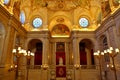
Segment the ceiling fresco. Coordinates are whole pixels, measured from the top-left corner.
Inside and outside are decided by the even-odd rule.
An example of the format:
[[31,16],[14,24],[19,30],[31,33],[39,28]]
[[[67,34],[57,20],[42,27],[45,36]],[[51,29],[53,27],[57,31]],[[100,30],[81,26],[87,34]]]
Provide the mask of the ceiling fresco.
[[[79,30],[85,31],[87,30],[92,31],[96,30],[104,19],[113,12],[119,8],[119,6],[120,0],[1,0],[0,3],[6,9],[18,19],[18,20],[23,20],[25,21],[21,21],[21,23],[26,30],[29,31],[40,31],[42,29],[50,30],[50,31],[55,29],[52,29],[55,24],[62,24],[66,25],[68,24],[66,20],[66,19],[70,21],[67,21],[71,23],[71,25],[66,27],[69,27],[71,31],[72,30],[75,28]],[[86,18],[89,22],[87,29],[81,27],[79,23],[80,18]],[[40,18],[42,21],[43,22],[41,26],[36,28],[33,25],[33,20],[36,18]],[[62,16],[61,19],[64,15],[65,18],[66,16],[65,21],[57,23],[55,22],[54,18],[58,17],[56,16]],[[34,23],[38,24],[38,21]],[[21,18],[21,19],[20,18],[21,15]]]

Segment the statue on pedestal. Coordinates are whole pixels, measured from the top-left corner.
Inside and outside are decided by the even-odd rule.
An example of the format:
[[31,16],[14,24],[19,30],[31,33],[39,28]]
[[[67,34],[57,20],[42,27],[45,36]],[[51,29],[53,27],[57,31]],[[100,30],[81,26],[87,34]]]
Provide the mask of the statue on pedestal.
[[63,65],[63,58],[61,57],[59,57],[59,65]]

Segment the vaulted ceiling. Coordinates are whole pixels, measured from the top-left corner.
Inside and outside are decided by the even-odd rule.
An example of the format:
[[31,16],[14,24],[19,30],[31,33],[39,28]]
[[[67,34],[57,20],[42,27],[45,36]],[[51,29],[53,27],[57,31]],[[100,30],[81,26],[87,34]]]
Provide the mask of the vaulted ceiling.
[[[76,28],[77,29],[85,31],[87,30],[92,31],[96,30],[104,19],[113,12],[117,9],[119,8],[119,0],[1,0],[1,2],[0,4],[2,5],[12,14],[19,20],[19,17],[22,12],[24,12],[24,16],[26,17],[22,19],[26,20],[22,22],[24,28],[28,31],[40,31],[42,29],[46,29],[51,31],[55,25],[60,24],[65,24],[71,30]],[[89,27],[88,25],[87,29],[80,27],[79,20],[79,19],[83,17],[87,18],[89,22]],[[33,20],[36,18],[41,18],[42,22],[42,26],[41,27],[36,29],[33,25]],[[9,3],[5,4],[5,1]]]

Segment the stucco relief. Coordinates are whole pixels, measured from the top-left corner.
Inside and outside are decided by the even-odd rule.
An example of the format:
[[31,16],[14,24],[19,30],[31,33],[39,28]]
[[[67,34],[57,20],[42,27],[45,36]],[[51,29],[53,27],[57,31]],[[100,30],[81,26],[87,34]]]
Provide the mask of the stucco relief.
[[119,6],[119,0],[112,0],[112,2],[115,7]]

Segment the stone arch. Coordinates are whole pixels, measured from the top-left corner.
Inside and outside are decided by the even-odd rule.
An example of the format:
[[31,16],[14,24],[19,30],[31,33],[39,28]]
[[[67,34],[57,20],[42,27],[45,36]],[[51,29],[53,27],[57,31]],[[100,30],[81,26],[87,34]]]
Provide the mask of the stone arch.
[[0,61],[1,61],[3,50],[4,42],[5,40],[4,41],[5,37],[5,33],[6,34],[4,26],[0,21]]
[[43,44],[41,40],[37,39],[31,39],[28,43],[28,50],[32,51],[32,53],[33,51],[35,55],[34,58],[34,65],[42,65],[42,56],[43,48]]
[[94,46],[93,42],[89,39],[83,39],[79,42],[79,46],[80,60],[80,65],[94,65],[94,59],[93,50]]
[[34,52],[35,52],[34,48],[36,47],[36,43],[37,43],[41,42],[42,44],[42,41],[38,39],[31,39],[28,43],[28,49],[29,49]]

